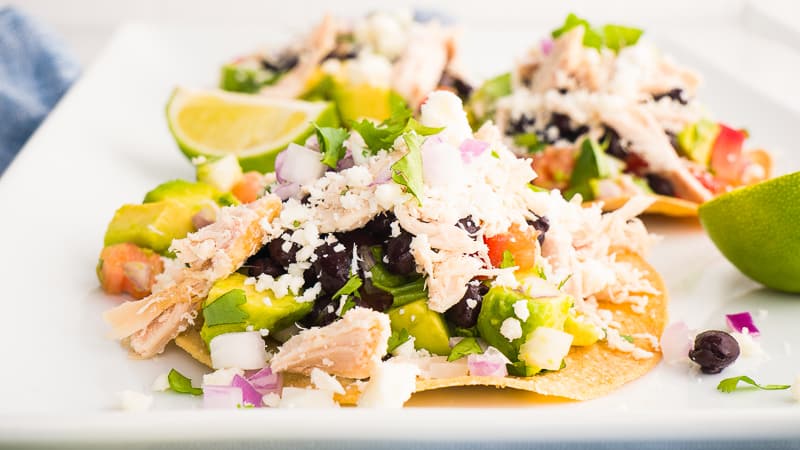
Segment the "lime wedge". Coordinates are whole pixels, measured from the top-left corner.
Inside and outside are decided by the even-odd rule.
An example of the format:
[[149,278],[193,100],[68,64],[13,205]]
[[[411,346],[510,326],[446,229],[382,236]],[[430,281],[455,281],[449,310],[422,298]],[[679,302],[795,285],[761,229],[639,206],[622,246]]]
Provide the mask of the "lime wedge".
[[302,144],[314,130],[312,123],[322,126],[338,126],[338,119],[335,107],[332,103],[269,98],[260,96],[226,92],[218,90],[197,90],[178,87],[173,93],[167,105],[168,125],[182,152],[189,158],[201,156],[218,157],[234,154],[245,171],[253,170],[268,172],[274,170],[275,156],[291,142]]
[[724,256],[745,275],[768,287],[785,292],[800,293],[800,238],[797,233],[800,216],[800,171],[748,187],[737,189],[705,203],[698,208],[700,221],[712,240]]

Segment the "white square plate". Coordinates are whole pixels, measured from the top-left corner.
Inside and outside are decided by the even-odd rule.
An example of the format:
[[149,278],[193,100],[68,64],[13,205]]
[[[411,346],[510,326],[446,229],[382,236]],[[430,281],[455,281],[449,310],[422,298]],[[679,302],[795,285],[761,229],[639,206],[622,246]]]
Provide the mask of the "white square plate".
[[[213,86],[221,62],[257,43],[286,38],[280,30],[169,28],[134,25],[124,27],[97,61],[69,93],[0,180],[2,305],[0,344],[3,380],[0,384],[0,443],[78,443],[213,441],[285,442],[289,440],[463,440],[472,443],[491,440],[583,441],[596,439],[653,440],[800,438],[800,407],[787,392],[739,392],[725,396],[714,389],[721,378],[745,373],[765,383],[792,383],[798,373],[800,298],[768,291],[746,279],[722,258],[694,220],[648,219],[651,230],[666,237],[650,258],[668,283],[672,318],[699,329],[724,327],[724,313],[765,310],[767,316],[756,316],[763,335],[759,340],[771,358],[760,362],[742,360],[719,376],[702,376],[688,366],[664,366],[606,398],[582,403],[551,400],[523,393],[470,389],[420,395],[411,400],[411,406],[460,406],[452,409],[411,408],[400,411],[327,410],[311,411],[270,410],[200,411],[198,399],[166,393],[155,394],[155,412],[130,415],[113,411],[116,392],[127,388],[147,392],[154,377],[172,368],[198,378],[204,369],[174,348],[150,361],[132,361],[117,343],[106,338],[101,313],[115,303],[100,292],[94,271],[105,227],[119,204],[141,201],[144,192],[167,179],[193,177],[193,171],[168,134],[163,106],[175,84]],[[661,41],[678,59],[704,73],[705,83],[701,96],[721,120],[750,129],[753,143],[776,152],[776,166],[781,173],[800,169],[798,154],[780,151],[796,148],[798,118],[668,41]],[[541,35],[540,30],[514,31],[472,31],[464,37],[467,60],[481,76],[499,72]]]

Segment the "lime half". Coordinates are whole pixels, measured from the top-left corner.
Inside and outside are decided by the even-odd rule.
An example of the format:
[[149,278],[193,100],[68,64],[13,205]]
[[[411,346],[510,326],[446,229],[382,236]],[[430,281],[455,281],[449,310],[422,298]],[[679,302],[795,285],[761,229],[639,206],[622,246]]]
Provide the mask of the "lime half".
[[748,187],[738,189],[718,197],[700,206],[699,211],[700,221],[712,240],[727,259],[743,273],[752,279],[768,287],[785,292],[800,293],[800,207],[800,171]]
[[217,157],[234,154],[245,171],[252,170],[267,172],[274,170],[275,156],[291,142],[302,144],[313,131],[312,122],[322,126],[338,126],[338,119],[335,106],[327,102],[310,102],[298,100],[268,98],[257,95],[240,94],[214,90],[197,90],[178,87],[173,93],[167,105],[167,115],[169,127],[181,150],[188,158],[200,156]]

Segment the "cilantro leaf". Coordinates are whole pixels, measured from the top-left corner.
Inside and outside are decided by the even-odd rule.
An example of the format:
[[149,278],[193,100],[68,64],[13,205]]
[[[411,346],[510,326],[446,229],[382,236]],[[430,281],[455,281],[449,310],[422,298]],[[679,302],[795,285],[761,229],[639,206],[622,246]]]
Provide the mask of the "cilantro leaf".
[[436,128],[424,126],[412,118],[412,112],[408,107],[404,99],[395,93],[392,93],[390,97],[390,117],[377,125],[373,122],[365,119],[360,122],[352,122],[351,127],[361,135],[370,151],[376,154],[379,150],[386,149],[390,149],[393,145],[396,139],[408,131],[415,131],[418,135],[427,136],[440,132],[443,128]]
[[569,280],[572,276],[574,274],[570,274],[566,277],[560,282],[559,283],[557,287],[558,290],[561,290],[563,287]]
[[452,348],[447,360],[449,362],[457,360],[470,354],[480,354],[484,352],[474,337],[465,337]]
[[630,343],[634,343],[634,339],[632,336],[628,335],[621,335],[619,336],[625,340]]
[[503,254],[502,255],[502,260],[500,266],[501,270],[503,268],[515,267],[516,265],[514,257],[512,253],[508,250],[504,250]]
[[421,146],[424,139],[420,135],[413,131],[403,134],[403,138],[408,148],[408,153],[391,166],[392,172],[392,180],[401,185],[406,187],[409,192],[415,197],[420,205],[422,204],[423,182],[423,176]]
[[202,389],[193,387],[191,380],[176,370],[172,368],[168,374],[168,382],[171,390],[175,392],[194,395],[200,395],[204,392]]
[[627,46],[631,46],[636,44],[643,33],[643,30],[635,28],[609,24],[603,27],[603,31],[604,43],[606,47],[616,52]]
[[520,147],[526,148],[529,154],[534,154],[543,151],[548,145],[544,142],[539,140],[538,136],[534,133],[521,133],[523,134],[518,134],[513,137],[514,144]]
[[388,344],[387,353],[391,353],[393,351],[398,347],[409,340],[410,336],[408,332],[405,328],[399,330],[393,330],[388,340]]
[[623,47],[635,45],[643,33],[643,30],[635,28],[618,25],[608,24],[599,30],[591,26],[587,20],[579,17],[573,13],[570,13],[565,20],[564,24],[559,28],[551,32],[552,38],[558,38],[563,34],[579,26],[584,27],[585,31],[583,41],[583,46],[599,50],[604,47],[618,53]]
[[757,383],[751,378],[747,376],[739,376],[735,377],[729,378],[723,380],[718,384],[717,389],[724,393],[731,393],[738,389],[738,383],[743,382],[762,390],[782,390],[789,389],[792,385],[779,385],[773,384],[761,385]]
[[[331,297],[335,299],[343,295],[348,295],[352,294],[359,289],[362,285],[362,281],[359,276],[354,274],[355,275],[351,275],[347,282]],[[342,313],[343,315],[344,311],[343,309]]]
[[344,141],[349,137],[349,133],[345,128],[324,127],[320,127],[314,124],[321,153],[323,154],[322,163],[335,169],[339,160],[345,156],[346,151],[344,147]]
[[203,314],[206,325],[211,326],[227,324],[236,324],[245,322],[249,318],[249,314],[241,310],[239,306],[247,302],[245,292],[241,289],[233,289],[224,294],[203,308]]
[[536,265],[538,266],[535,266],[536,273],[538,277],[544,280],[547,280],[547,277],[542,266]]

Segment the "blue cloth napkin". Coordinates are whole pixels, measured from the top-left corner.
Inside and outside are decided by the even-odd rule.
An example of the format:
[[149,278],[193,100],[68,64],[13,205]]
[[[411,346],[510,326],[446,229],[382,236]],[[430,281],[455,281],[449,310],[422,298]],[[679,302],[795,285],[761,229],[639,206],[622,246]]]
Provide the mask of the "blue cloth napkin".
[[79,65],[59,39],[34,20],[11,7],[0,8],[0,175],[20,149],[79,74]]

